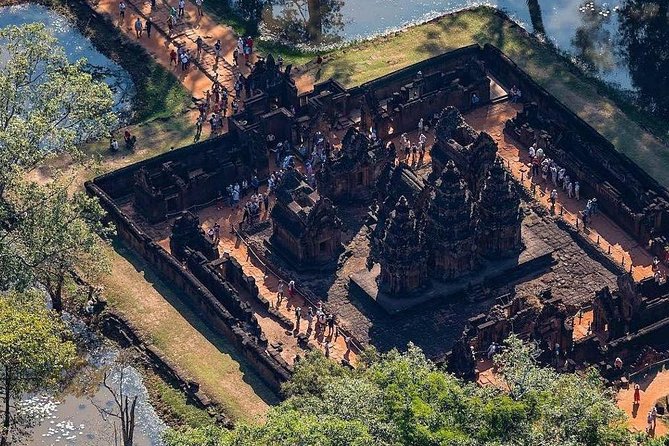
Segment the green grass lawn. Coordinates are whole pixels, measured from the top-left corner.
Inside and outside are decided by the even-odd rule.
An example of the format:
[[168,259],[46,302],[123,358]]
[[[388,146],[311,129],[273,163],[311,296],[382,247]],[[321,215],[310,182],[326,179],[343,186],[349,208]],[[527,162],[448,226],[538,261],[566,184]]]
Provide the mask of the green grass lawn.
[[[182,304],[177,291],[165,284],[147,264],[133,252],[116,243],[106,252],[114,274],[102,277],[101,281],[104,286],[104,294],[110,305],[132,323],[140,332],[144,339],[157,347],[172,363],[177,364],[187,377],[198,382],[204,393],[221,405],[223,412],[234,421],[254,421],[262,419],[269,405],[278,402],[276,395],[263,383],[253,369],[226,339],[212,332],[204,321],[189,308]],[[167,388],[161,388],[162,400],[186,423],[197,423],[205,421],[201,414],[185,406],[185,399],[179,398]]]
[[[546,89],[612,142],[618,150],[624,153],[665,186],[669,186],[669,148],[644,127],[663,137],[667,135],[669,123],[655,119],[625,103],[606,97],[600,83],[585,77],[553,49],[528,36],[522,29],[485,7],[482,7],[446,16],[428,23],[410,28],[404,31],[351,46],[326,55],[321,72],[316,80],[324,80],[332,76],[347,86],[355,86],[433,56],[475,43],[481,44],[490,43],[499,48]],[[311,67],[311,72],[316,78],[315,69]]]

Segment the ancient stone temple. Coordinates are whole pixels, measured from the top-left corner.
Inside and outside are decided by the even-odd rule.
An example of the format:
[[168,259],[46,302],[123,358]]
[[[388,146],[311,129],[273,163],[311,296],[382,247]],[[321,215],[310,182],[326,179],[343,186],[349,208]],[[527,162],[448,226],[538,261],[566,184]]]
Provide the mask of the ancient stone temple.
[[319,192],[336,202],[356,200],[369,200],[373,195],[373,187],[388,160],[394,159],[394,154],[390,153],[383,145],[380,140],[373,142],[364,134],[351,126],[346,133],[342,141],[341,149],[324,162],[323,169],[319,171],[318,176]]
[[219,253],[216,244],[206,235],[199,222],[199,218],[191,212],[186,211],[181,213],[175,220],[172,226],[172,232],[170,238],[170,249],[172,253],[177,259],[182,260],[185,258],[185,252],[186,248],[200,252],[209,260],[213,260],[219,258]]
[[478,220],[477,243],[480,255],[493,259],[516,254],[522,250],[521,232],[522,214],[520,207],[520,198],[504,167],[501,159],[497,158],[490,169],[484,182],[476,208]]
[[419,288],[427,282],[427,254],[423,247],[422,231],[405,197],[401,196],[386,223],[383,237],[378,244],[373,255],[380,265],[379,287],[385,292],[394,295],[410,292]]
[[442,280],[448,280],[462,275],[472,270],[476,261],[475,227],[472,218],[472,205],[466,189],[458,170],[453,162],[449,160],[439,179],[435,183],[433,196],[426,211],[426,241],[429,253],[429,267],[433,276]]
[[338,253],[341,248],[341,222],[332,203],[328,198],[320,196],[318,192],[308,185],[303,176],[296,170],[289,170],[284,175],[276,193],[276,202],[271,212],[273,231],[269,242],[274,253],[286,259],[297,269],[306,269],[319,268],[336,261]]
[[483,182],[487,175],[487,171],[496,158],[497,146],[491,136],[484,132],[479,133],[466,123],[459,110],[454,107],[446,107],[440,114],[435,130],[435,142],[431,150],[432,166],[432,172],[430,176],[432,180],[438,178],[449,160],[453,160],[456,166],[460,171],[474,197],[478,197]]

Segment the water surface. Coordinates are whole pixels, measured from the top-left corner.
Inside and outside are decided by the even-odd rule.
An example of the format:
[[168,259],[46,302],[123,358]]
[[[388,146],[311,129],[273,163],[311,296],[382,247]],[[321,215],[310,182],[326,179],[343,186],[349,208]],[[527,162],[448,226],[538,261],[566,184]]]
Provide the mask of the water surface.
[[20,5],[0,7],[0,28],[12,25],[18,26],[36,22],[45,24],[63,47],[68,58],[72,62],[85,58],[88,63],[90,71],[103,80],[110,86],[114,95],[114,110],[120,113],[126,113],[130,111],[135,90],[133,82],[128,72],[119,65],[98,51],[95,47],[68,18],[42,5],[28,3]]

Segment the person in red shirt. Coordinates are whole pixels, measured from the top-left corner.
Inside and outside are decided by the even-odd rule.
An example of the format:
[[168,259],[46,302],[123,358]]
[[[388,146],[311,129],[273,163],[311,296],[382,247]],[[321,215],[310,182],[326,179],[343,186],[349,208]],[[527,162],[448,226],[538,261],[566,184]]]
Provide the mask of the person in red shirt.
[[175,66],[177,66],[178,65],[177,60],[177,53],[173,47],[172,50],[170,52],[170,67],[172,64],[173,61]]

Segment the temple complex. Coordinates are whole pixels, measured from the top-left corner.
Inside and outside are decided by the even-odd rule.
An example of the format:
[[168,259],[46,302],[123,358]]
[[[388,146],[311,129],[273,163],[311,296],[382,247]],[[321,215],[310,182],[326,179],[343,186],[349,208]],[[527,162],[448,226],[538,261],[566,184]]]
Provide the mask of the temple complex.
[[[250,355],[264,377],[278,388],[291,369],[270,335],[292,343],[292,307],[268,310],[279,291],[266,277],[297,283],[306,300],[300,305],[323,308],[337,315],[338,326],[361,344],[386,350],[412,342],[462,376],[476,376],[477,355],[514,333],[541,346],[542,360],[562,370],[596,366],[613,382],[625,371],[608,369],[614,357],[621,357],[631,369],[645,360],[638,351],[652,349],[654,358],[669,359],[669,288],[661,270],[669,244],[669,193],[493,46],[473,45],[417,63],[350,89],[331,79],[314,85],[314,91],[298,94],[290,67],[280,68],[271,56],[255,64],[247,80],[243,110],[228,118],[229,133],[148,159],[87,182],[87,190],[98,197],[118,229],[119,237],[180,288],[188,305],[206,313],[213,327]],[[560,178],[531,173],[531,146],[564,170]],[[228,250],[242,246],[252,272],[245,275]],[[251,228],[240,224],[246,204],[255,206],[258,223]],[[614,229],[591,238],[590,225],[594,220]],[[564,175],[580,181],[580,197],[571,196]],[[507,95],[513,85],[523,91],[523,103],[511,103]],[[319,348],[306,333],[299,332],[300,348]],[[622,243],[604,240],[613,233],[630,234]],[[218,225],[224,242],[204,231]],[[276,321],[282,329],[264,330],[266,321]],[[639,265],[652,271],[643,277],[634,276]],[[585,217],[581,202],[589,202],[591,212]],[[612,248],[625,250],[630,257],[618,257]],[[411,146],[399,146],[405,132]],[[260,319],[253,314],[258,308],[266,309]],[[547,204],[553,189],[560,195]]]
[[381,273],[380,282],[384,290],[392,294],[398,294],[412,291],[425,285],[427,277],[427,254],[424,248],[425,240],[419,224],[405,197],[401,196],[385,223],[383,236],[376,245],[376,251],[373,255],[379,260]]
[[382,145],[380,140],[372,141],[365,133],[350,127],[342,140],[340,149],[326,158],[317,176],[320,192],[336,202],[349,201],[368,201],[373,195],[373,188],[384,166],[395,159],[395,154],[390,152]]
[[428,238],[430,264],[430,270],[434,276],[442,280],[452,279],[472,270],[477,262],[477,256],[475,238],[476,229],[472,214],[473,208],[469,193],[453,161],[449,161],[434,185],[434,191],[426,213],[426,231]]
[[305,182],[304,178],[297,170],[289,170],[284,175],[276,192],[276,202],[271,212],[272,228],[272,236],[268,239],[272,249],[277,254],[285,257],[296,267],[300,269],[318,267],[334,262],[341,248],[341,222],[337,216],[336,211],[330,199],[322,196]]

